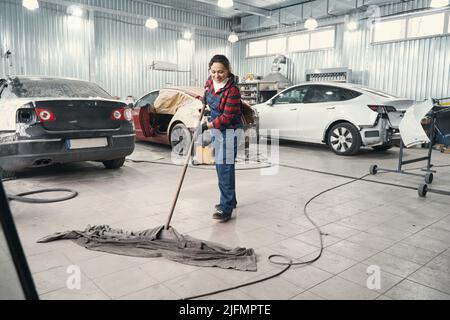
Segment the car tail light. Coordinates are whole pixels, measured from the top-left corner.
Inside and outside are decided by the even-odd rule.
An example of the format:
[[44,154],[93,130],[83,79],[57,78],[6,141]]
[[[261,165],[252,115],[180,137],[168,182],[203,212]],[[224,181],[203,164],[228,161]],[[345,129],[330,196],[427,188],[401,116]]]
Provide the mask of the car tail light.
[[117,109],[112,112],[111,117],[112,120],[123,120],[130,121],[132,120],[132,116],[131,111],[129,108],[119,108],[121,109]]
[[387,112],[393,112],[397,111],[394,107],[385,105],[367,105],[372,111],[379,112],[383,112],[385,110]]
[[57,120],[53,112],[47,109],[43,108],[35,108],[38,119],[42,122],[49,122]]

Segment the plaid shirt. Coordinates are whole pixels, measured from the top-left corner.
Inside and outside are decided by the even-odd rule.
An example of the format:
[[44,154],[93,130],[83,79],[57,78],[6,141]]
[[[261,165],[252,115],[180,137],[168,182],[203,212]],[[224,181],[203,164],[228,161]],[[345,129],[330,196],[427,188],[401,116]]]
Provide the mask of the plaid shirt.
[[233,124],[232,121],[234,117],[238,115],[240,119],[242,114],[241,105],[241,97],[239,89],[236,85],[234,75],[230,75],[230,78],[225,86],[216,93],[214,89],[213,81],[210,76],[205,85],[205,93],[203,98],[205,103],[207,95],[211,94],[217,97],[222,95],[221,101],[219,106],[219,110],[222,114],[214,120],[212,123],[215,129],[230,128],[237,129],[241,124]]

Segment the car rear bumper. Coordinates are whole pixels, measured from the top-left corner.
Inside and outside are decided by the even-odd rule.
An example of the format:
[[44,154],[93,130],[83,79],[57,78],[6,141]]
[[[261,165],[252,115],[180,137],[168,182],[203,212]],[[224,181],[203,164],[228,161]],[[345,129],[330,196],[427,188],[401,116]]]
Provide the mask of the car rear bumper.
[[108,147],[100,147],[77,149],[71,150],[67,148],[66,139],[58,138],[21,140],[5,142],[0,145],[0,167],[5,170],[16,170],[31,167],[37,167],[46,166],[55,163],[64,163],[86,161],[102,161],[116,159],[125,157],[134,151],[135,141],[135,133],[131,134],[120,134],[107,136]]
[[384,118],[380,117],[376,122],[374,126],[361,126],[360,129],[362,144],[365,146],[371,146],[384,145],[391,144],[400,139],[400,136],[398,128],[394,128],[390,126],[388,120]]

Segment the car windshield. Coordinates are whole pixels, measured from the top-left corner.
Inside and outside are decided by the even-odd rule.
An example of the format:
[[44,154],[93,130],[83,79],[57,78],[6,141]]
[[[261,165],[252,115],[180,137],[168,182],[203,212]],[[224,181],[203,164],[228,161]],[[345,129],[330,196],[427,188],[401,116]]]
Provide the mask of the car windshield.
[[359,89],[385,98],[399,98],[391,94],[378,90],[377,90],[370,88],[364,87],[360,87]]
[[11,93],[10,98],[23,98],[58,97],[83,98],[98,97],[108,99],[112,99],[112,97],[104,90],[96,84],[91,82],[65,79],[25,78],[16,78],[18,77],[12,79],[10,86]]

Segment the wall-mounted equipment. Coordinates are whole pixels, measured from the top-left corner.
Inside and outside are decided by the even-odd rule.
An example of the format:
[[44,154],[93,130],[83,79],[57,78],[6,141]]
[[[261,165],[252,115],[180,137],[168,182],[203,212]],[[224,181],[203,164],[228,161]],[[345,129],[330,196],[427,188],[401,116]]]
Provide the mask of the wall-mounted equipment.
[[328,68],[324,69],[315,69],[307,70],[305,78],[307,82],[322,81],[346,82],[351,82],[351,76],[352,72],[351,69],[345,68]]

